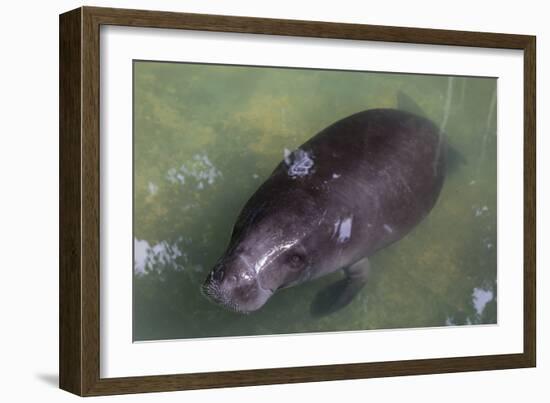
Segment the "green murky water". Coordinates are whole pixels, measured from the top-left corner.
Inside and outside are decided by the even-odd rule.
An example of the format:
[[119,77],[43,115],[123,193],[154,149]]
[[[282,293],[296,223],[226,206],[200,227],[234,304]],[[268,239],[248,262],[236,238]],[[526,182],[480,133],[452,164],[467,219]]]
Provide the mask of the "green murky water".
[[[496,323],[497,304],[496,237],[496,79],[248,67],[146,62],[134,63],[134,341],[146,340],[377,329],[404,328]],[[339,272],[306,284],[279,291],[262,309],[247,316],[228,312],[206,300],[199,288],[215,262],[224,251],[234,222],[242,206],[283,157],[284,149],[293,149],[334,121],[364,109],[396,106],[399,91],[413,99],[426,115],[444,129],[449,143],[463,158],[448,176],[438,202],[428,217],[405,238],[371,258],[372,271],[368,284],[350,305],[338,312],[320,319],[310,317],[309,308],[316,292],[343,276]]]

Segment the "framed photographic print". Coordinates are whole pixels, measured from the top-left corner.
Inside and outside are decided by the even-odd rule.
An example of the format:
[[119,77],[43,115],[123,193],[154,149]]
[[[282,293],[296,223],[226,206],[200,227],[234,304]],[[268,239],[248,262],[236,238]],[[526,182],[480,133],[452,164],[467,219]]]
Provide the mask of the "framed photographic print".
[[535,366],[535,36],[84,7],[60,15],[60,388],[82,396],[529,367]]

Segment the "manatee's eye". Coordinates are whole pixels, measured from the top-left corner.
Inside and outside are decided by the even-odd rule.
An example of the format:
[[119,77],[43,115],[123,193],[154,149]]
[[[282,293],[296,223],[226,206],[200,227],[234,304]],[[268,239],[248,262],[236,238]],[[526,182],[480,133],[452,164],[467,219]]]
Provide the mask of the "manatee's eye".
[[289,263],[291,267],[297,269],[303,266],[304,260],[304,259],[301,255],[297,254],[292,254],[289,259]]

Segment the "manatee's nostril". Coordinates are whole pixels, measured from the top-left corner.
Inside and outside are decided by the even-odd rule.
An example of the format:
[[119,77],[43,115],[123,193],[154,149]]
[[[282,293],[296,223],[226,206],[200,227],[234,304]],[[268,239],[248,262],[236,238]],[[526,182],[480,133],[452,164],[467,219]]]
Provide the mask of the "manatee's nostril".
[[224,271],[223,269],[219,269],[219,270],[214,271],[213,275],[213,279],[216,281],[222,281],[224,277]]

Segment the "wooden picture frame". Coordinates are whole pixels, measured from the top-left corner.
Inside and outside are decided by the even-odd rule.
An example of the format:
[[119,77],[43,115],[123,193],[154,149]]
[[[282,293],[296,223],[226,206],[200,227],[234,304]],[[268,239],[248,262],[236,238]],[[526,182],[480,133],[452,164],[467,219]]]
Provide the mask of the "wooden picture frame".
[[[87,396],[239,386],[364,378],[532,367],[536,365],[535,224],[535,109],[535,70],[535,36],[318,22],[102,8],[82,7],[60,15],[60,337],[60,388],[81,396]],[[360,40],[524,50],[524,177],[524,290],[523,354],[512,354],[314,366],[115,378],[100,378],[100,284],[99,269],[100,225],[99,118],[100,30],[101,25],[159,28]]]

